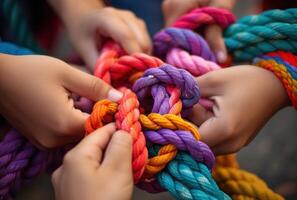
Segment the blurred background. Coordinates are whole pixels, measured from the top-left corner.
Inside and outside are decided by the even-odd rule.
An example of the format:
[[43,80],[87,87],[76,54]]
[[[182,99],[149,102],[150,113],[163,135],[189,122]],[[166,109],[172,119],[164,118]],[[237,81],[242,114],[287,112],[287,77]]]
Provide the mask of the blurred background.
[[[297,112],[290,108],[286,108],[277,113],[266,125],[252,142],[252,143],[238,153],[238,158],[241,168],[245,169],[256,174],[265,180],[269,186],[286,197],[286,199],[293,200],[297,200],[297,137],[296,133],[297,127]],[[24,188],[18,193],[15,199],[20,200],[30,199],[33,200],[54,200],[53,190],[51,186],[49,175],[43,174],[29,186]],[[237,7],[233,10],[238,18],[247,15],[257,13],[261,10],[259,0],[250,0],[248,1],[238,0]],[[174,199],[165,193],[153,195],[136,189],[132,199],[153,200],[165,200]],[[70,46],[62,30],[59,36],[60,40],[60,45],[54,48],[53,51],[58,57],[63,57],[70,47]],[[126,0],[122,0],[121,3],[124,4]],[[248,113],[241,113],[244,115],[248,115]]]

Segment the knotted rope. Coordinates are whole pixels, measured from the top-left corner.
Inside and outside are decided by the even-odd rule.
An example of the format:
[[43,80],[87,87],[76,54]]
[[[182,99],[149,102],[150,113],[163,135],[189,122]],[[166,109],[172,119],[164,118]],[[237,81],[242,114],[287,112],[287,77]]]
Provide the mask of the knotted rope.
[[[157,192],[166,189],[178,199],[196,199],[200,198],[221,199],[230,199],[217,186],[211,177],[211,169],[213,165],[213,155],[207,145],[201,142],[197,127],[181,118],[187,116],[187,112],[199,99],[199,90],[189,73],[182,69],[187,69],[191,74],[199,75],[220,67],[212,62],[215,58],[206,43],[199,35],[186,29],[170,28],[162,31],[156,35],[154,44],[156,54],[178,68],[163,63],[160,59],[140,54],[128,56],[116,45],[112,43],[107,44],[96,65],[95,75],[116,87],[121,86],[131,87],[134,83],[133,88],[141,101],[141,109],[135,94],[130,90],[125,88],[121,89],[124,94],[123,99],[117,104],[105,100],[95,104],[89,120],[86,123],[86,132],[89,132],[115,119],[118,128],[130,132],[133,137],[133,163],[134,181],[138,182],[138,186],[152,192]],[[219,157],[213,174],[214,178],[218,180],[219,186],[233,198],[238,199],[282,199],[280,196],[270,191],[268,187],[258,178],[248,175],[242,170],[236,168],[237,164],[232,156]],[[21,146],[11,143],[15,138],[10,136],[14,133],[8,133],[5,138],[10,142],[1,147],[1,151],[9,145],[13,147],[7,161],[2,164],[1,170],[15,162],[20,158],[21,163],[31,163],[24,167],[14,167],[13,181],[24,178],[18,175],[26,174],[31,178],[39,173],[33,173],[30,164],[40,164],[44,160],[41,155],[32,163],[26,161],[34,159],[35,153],[30,156],[23,156],[22,152],[29,146],[23,137],[19,142],[25,144]],[[183,22],[174,24],[185,28],[196,29],[205,24],[215,23],[225,27],[235,19],[228,12],[220,9],[203,8],[194,11],[201,16],[208,16],[203,19],[186,22],[189,17],[182,18]],[[0,181],[7,189],[3,189],[2,197],[6,197],[8,193],[22,184],[7,184],[2,172]],[[148,144],[150,158],[147,160],[147,151],[145,147],[145,140],[141,131],[140,122],[144,129],[144,134],[149,142],[164,145],[163,147],[152,144]],[[292,55],[286,62],[290,63],[294,60]],[[279,38],[287,37],[284,31]],[[291,9],[288,14],[297,13]],[[221,14],[223,23],[217,17]],[[288,20],[283,23],[296,23]],[[274,35],[267,34],[267,38]],[[26,169],[31,173],[24,173]],[[6,155],[5,150],[2,156]],[[187,58],[192,60],[187,62]]]

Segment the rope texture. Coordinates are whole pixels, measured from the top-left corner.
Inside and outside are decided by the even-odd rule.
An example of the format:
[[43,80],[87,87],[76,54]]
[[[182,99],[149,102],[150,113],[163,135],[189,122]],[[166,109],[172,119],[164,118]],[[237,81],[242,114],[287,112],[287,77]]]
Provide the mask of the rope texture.
[[[221,68],[210,61],[215,61],[215,57],[202,37],[186,28],[197,28],[201,25],[212,23],[216,23],[224,27],[233,22],[232,17],[224,19],[224,23],[217,20],[216,16],[228,16],[225,10],[209,12],[209,8],[204,8],[196,13],[206,13],[214,18],[211,21],[208,17],[193,24],[180,28],[175,24],[175,28],[164,29],[154,37],[155,54],[173,65],[166,64],[157,58],[139,54],[128,56],[114,43],[107,43],[96,65],[95,75],[116,87],[123,86],[129,87],[133,85],[133,89],[141,103],[141,109],[135,93],[126,88],[121,88],[124,94],[123,99],[117,104],[105,100],[96,103],[90,116],[86,123],[86,132],[89,133],[108,122],[116,120],[117,128],[130,132],[133,136],[133,163],[134,181],[140,187],[152,192],[157,192],[165,189],[178,199],[231,199],[223,193],[212,179],[210,170],[213,166],[213,154],[206,144],[201,142],[197,127],[181,118],[187,115],[186,111],[199,101],[199,90],[192,77],[185,69],[191,73],[197,75]],[[278,195],[274,193],[258,178],[246,175],[244,171],[237,168],[237,163],[232,156],[225,156],[217,159],[217,163],[214,169],[213,176],[218,182],[220,187],[234,199],[283,199]],[[11,155],[3,165],[8,166],[19,159],[23,161],[19,163],[29,163],[28,160],[37,159],[22,169],[21,164],[12,165],[15,173],[10,176],[15,181],[22,178],[19,174],[28,174],[30,178],[36,175],[32,171],[25,173],[25,169],[30,169],[33,163],[40,165],[42,156],[35,158],[38,153],[32,153],[27,156],[22,155],[30,145],[22,138],[24,145],[17,149],[17,144],[4,143],[5,147],[1,146],[0,150],[4,152],[0,155],[6,156],[6,149],[12,146]],[[1,186],[8,186],[6,190],[1,188],[2,197],[22,184],[11,185],[3,178],[7,172],[1,164]],[[148,141],[166,146],[149,145],[149,157],[148,155],[140,123],[144,129],[144,134]],[[284,30],[279,38],[294,37],[293,33],[287,34]],[[11,132],[6,135],[7,141],[16,141]],[[281,23],[294,23],[287,20]],[[291,56],[287,63],[292,62]],[[296,13],[290,10],[289,14]],[[187,58],[193,60],[187,62]],[[182,18],[185,22],[187,18]],[[190,63],[188,68],[186,63]],[[140,115],[140,111],[145,114]],[[252,186],[257,184],[257,188]]]
[[270,53],[266,55],[264,55],[258,58],[254,59],[254,64],[266,69],[274,73],[282,82],[292,103],[296,110],[297,108],[297,56],[289,52],[278,51],[276,52]]
[[258,15],[253,15],[244,17],[240,19],[234,24],[228,27],[224,33],[225,43],[227,47],[229,52],[233,54],[234,58],[239,61],[249,61],[256,57],[266,53],[275,51],[279,50],[288,51],[292,53],[297,53],[297,44],[296,40],[297,34],[297,9],[295,8],[284,10],[272,10],[264,12]]

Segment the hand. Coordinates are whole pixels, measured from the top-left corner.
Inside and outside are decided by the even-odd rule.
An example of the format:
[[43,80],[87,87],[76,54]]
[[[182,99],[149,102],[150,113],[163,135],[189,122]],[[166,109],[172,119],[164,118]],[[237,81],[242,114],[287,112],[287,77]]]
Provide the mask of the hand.
[[237,66],[211,72],[197,78],[198,84],[201,90],[201,96],[209,98],[214,101],[212,112],[206,110],[199,105],[195,105],[191,118],[194,123],[200,126],[199,131],[204,141],[211,147],[216,154],[224,154],[236,152],[249,143],[264,125],[272,116],[276,112],[280,109],[289,104],[289,99],[287,96],[286,91],[282,84],[273,73],[264,69],[253,66]]
[[94,101],[105,98],[113,99],[113,101],[119,100],[122,94],[115,90],[99,79],[84,72],[80,71],[57,59],[45,56],[13,56],[0,54],[0,112],[10,123],[14,127],[26,136],[32,142],[41,148],[53,148],[79,140],[84,135],[84,123],[88,115],[74,108],[74,103],[70,96],[71,92],[88,98]]
[[56,9],[56,10],[63,20],[72,43],[87,65],[92,70],[94,69],[95,63],[99,55],[98,50],[102,44],[103,38],[111,38],[121,45],[127,53],[141,52],[148,53],[151,51],[151,41],[145,24],[143,20],[138,18],[131,11],[117,9],[110,7],[103,7],[98,0],[71,1],[65,0],[50,0],[50,2]]
[[116,131],[114,124],[108,124],[83,139],[76,147],[66,154],[64,158],[63,165],[54,172],[52,179],[55,191],[55,196],[57,200],[84,200],[103,199],[114,200],[118,199],[125,200],[131,199],[133,186],[132,165],[131,167],[132,147],[131,136],[127,133],[123,131]]
[[[189,0],[185,1],[177,0],[164,0],[162,5],[165,21],[166,26],[170,26],[172,24],[181,16],[187,12],[193,9],[204,6],[210,6],[227,9],[231,10],[234,6],[237,0]],[[219,62],[222,63],[227,60],[227,51],[225,46],[223,37],[222,30],[218,25],[210,25],[205,28],[204,36],[206,40],[211,48],[215,54]]]

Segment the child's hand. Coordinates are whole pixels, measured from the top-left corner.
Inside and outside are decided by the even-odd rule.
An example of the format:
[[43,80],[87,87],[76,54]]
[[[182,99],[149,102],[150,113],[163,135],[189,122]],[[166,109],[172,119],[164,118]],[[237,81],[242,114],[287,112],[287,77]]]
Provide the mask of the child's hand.
[[[231,10],[234,6],[237,0],[188,0],[184,1],[178,0],[164,0],[162,7],[164,15],[165,21],[166,26],[169,26],[174,23],[174,21],[187,12],[193,9],[204,6],[210,6],[227,9]],[[214,52],[219,62],[225,62],[227,58],[227,51],[225,46],[221,28],[216,25],[210,25],[205,28],[205,33],[204,31],[205,38],[208,43],[210,47]]]
[[202,140],[206,142],[213,149],[216,154],[223,154],[235,152],[239,150],[250,142],[267,121],[271,118],[274,113],[288,104],[290,99],[287,96],[286,91],[282,84],[274,74],[264,69],[253,66],[235,66],[237,67],[228,68],[211,72],[197,78],[197,81],[203,97],[207,97],[214,100],[213,112],[207,111],[199,105],[195,106],[191,120],[195,123],[200,126],[199,130],[202,136]]
[[90,69],[94,68],[96,60],[99,55],[99,51],[103,38],[111,38],[117,42],[119,42],[126,52],[130,54],[134,52],[140,52],[149,53],[151,50],[151,42],[144,21],[136,16],[131,12],[126,10],[122,10],[110,7],[105,7],[96,0],[73,1],[63,0],[49,0],[50,2],[55,8],[64,21],[67,31],[74,46],[78,52],[82,57]]
[[123,200],[127,200],[131,198],[133,186],[132,168],[131,164],[132,148],[131,136],[127,133],[123,131],[116,131],[114,124],[108,124],[89,135],[80,142],[76,147],[65,155],[63,165],[55,171],[52,177],[52,181],[54,186],[56,199],[59,200],[89,200],[98,199],[115,200],[119,199]]
[[84,96],[94,101],[105,98],[113,99],[115,102],[121,98],[121,93],[113,89],[109,86],[99,79],[86,73],[80,71],[57,59],[45,56],[13,56],[0,54],[0,112],[10,123],[14,127],[26,136],[30,141],[43,148],[50,148],[59,146],[76,141],[82,137],[84,133],[84,123],[88,115],[74,108],[74,103],[70,96],[71,92]]

